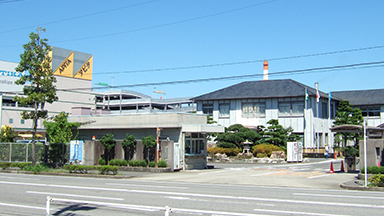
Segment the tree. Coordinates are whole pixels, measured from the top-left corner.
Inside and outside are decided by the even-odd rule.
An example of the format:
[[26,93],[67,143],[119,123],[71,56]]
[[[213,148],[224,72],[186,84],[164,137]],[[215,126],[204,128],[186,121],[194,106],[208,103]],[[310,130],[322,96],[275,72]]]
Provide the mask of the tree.
[[243,143],[247,140],[251,142],[255,142],[255,141],[258,136],[258,134],[254,131],[248,128],[247,128],[240,124],[234,124],[236,125],[232,125],[227,128],[225,128],[225,133],[220,134],[216,137],[215,141],[219,142],[218,143],[218,147],[229,148],[238,148],[242,149],[243,147]]
[[110,133],[105,135],[100,139],[101,144],[105,147],[105,159],[108,165],[109,162],[111,151],[115,145],[116,144],[116,140],[114,139],[114,135]]
[[123,150],[124,148],[125,154],[125,159],[127,160],[131,159],[133,154],[135,151],[136,143],[137,143],[136,139],[134,135],[131,135],[127,133],[125,139],[121,142]]
[[287,145],[287,142],[292,141],[296,141],[300,139],[300,136],[291,132],[294,130],[290,127],[285,129],[282,125],[279,125],[279,123],[277,119],[271,119],[266,123],[271,125],[272,126],[268,126],[264,133],[265,138],[267,143],[276,145],[284,149],[286,149]]
[[155,146],[156,145],[156,141],[154,137],[150,135],[142,138],[142,143],[145,148],[146,148],[147,152],[147,156],[146,159],[148,163],[149,160],[149,150]]
[[32,142],[32,164],[36,165],[35,150],[35,145],[37,126],[38,120],[41,118],[46,119],[48,111],[44,109],[45,107],[45,103],[52,103],[58,100],[56,93],[56,86],[53,84],[56,83],[56,79],[53,75],[50,67],[51,59],[48,55],[48,53],[52,48],[47,44],[48,40],[40,37],[40,32],[46,30],[39,27],[36,33],[33,32],[29,34],[30,42],[24,45],[23,44],[24,53],[20,55],[21,60],[15,70],[18,72],[29,72],[15,81],[15,84],[20,85],[24,85],[23,92],[24,96],[15,96],[14,100],[22,106],[27,105],[32,105],[34,109],[31,111],[23,111],[21,115],[23,119],[32,119],[32,130],[33,134],[31,144]]
[[51,122],[44,120],[43,125],[47,128],[46,132],[48,135],[51,143],[69,143],[71,139],[73,139],[74,135],[73,134],[73,129],[75,129],[80,126],[80,123],[75,122],[73,123],[67,121],[67,118],[69,114],[64,112],[59,113],[61,114],[56,115],[52,118],[53,122]]
[[[362,114],[362,111],[358,108],[353,109],[353,108],[349,101],[341,101],[338,105],[336,113],[335,121],[333,123],[333,127],[337,126],[346,125],[362,125],[364,121]],[[343,137],[344,144],[343,147],[347,147],[347,141],[350,140],[355,139],[355,146],[357,146],[359,137],[360,138],[362,138],[362,134],[356,133],[337,133],[335,137],[335,142],[340,140],[339,137]]]
[[1,128],[0,137],[0,142],[13,142],[14,140],[18,135],[13,129],[11,126],[7,125],[3,125]]
[[[51,119],[54,121],[46,121],[45,119],[43,123],[46,128],[46,134],[48,135],[50,143],[49,149],[48,160],[53,163],[57,163],[61,161],[64,164],[66,161],[67,157],[63,158],[67,147],[64,143],[69,143],[74,137],[73,130],[80,126],[80,123],[71,123],[67,121],[68,113],[62,112],[60,114],[56,115]],[[58,145],[61,143],[63,145]],[[51,144],[54,143],[54,145]]]

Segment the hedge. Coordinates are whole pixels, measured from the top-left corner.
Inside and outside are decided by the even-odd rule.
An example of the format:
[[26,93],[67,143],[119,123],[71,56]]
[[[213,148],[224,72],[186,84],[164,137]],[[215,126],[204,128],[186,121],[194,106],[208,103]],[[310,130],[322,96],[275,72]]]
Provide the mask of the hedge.
[[88,173],[89,170],[95,169],[95,166],[79,165],[64,165],[64,169],[68,170],[70,174],[71,173],[80,173],[85,174],[83,173]]
[[237,156],[241,151],[240,149],[236,148],[227,148],[216,147],[212,148],[208,148],[207,150],[208,154],[210,154],[214,156],[214,155],[218,153],[222,154],[226,154],[228,156]]
[[261,145],[256,145],[252,147],[252,151],[253,155],[258,157],[259,156],[270,157],[273,151],[284,151],[281,148],[272,144],[259,144]]
[[97,169],[98,169],[100,174],[106,175],[113,174],[111,175],[115,175],[119,172],[118,171],[119,166],[112,166],[108,165],[104,165],[102,166],[98,166]]

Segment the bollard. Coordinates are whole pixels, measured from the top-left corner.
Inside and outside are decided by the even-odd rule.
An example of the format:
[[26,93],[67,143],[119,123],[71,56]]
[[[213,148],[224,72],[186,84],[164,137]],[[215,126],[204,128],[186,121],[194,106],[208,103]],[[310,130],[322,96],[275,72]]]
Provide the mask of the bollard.
[[169,206],[165,206],[165,216],[169,216],[170,211],[171,213],[171,208]]
[[50,196],[47,196],[46,199],[46,216],[50,216],[50,203],[52,199]]

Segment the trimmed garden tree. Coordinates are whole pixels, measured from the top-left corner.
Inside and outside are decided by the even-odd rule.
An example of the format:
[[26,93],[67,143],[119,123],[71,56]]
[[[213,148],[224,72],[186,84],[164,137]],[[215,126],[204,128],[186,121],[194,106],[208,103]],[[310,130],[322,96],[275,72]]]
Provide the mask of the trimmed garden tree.
[[235,124],[225,129],[225,133],[220,134],[216,137],[215,141],[219,142],[217,143],[218,147],[227,148],[238,148],[242,149],[243,148],[243,144],[242,143],[247,140],[251,141],[249,142],[254,142],[258,136],[257,132],[250,130],[252,129],[247,128],[240,124]]
[[113,134],[110,133],[105,135],[99,140],[101,143],[105,148],[105,158],[107,165],[108,165],[110,158],[111,150],[111,148],[112,150],[116,143],[116,141]]
[[40,32],[46,30],[39,27],[36,33],[33,32],[29,34],[30,42],[24,45],[23,44],[24,53],[20,55],[21,60],[15,70],[18,72],[24,72],[25,74],[18,79],[15,84],[20,85],[24,85],[23,92],[24,96],[15,96],[14,101],[18,102],[20,106],[28,105],[32,105],[34,109],[31,111],[23,111],[21,115],[23,119],[31,119],[33,123],[32,126],[32,164],[36,165],[35,150],[35,144],[38,120],[41,118],[46,119],[48,111],[44,109],[45,107],[45,103],[52,103],[58,100],[56,93],[56,79],[53,75],[51,69],[51,58],[47,55],[52,48],[47,44],[48,40],[40,37]]
[[137,141],[134,135],[131,135],[127,133],[125,139],[123,140],[121,144],[123,149],[125,153],[125,159],[128,160],[132,159],[133,155],[135,151]]
[[291,141],[295,141],[300,139],[300,136],[296,134],[292,134],[293,130],[291,127],[287,128],[285,128],[281,125],[279,123],[277,119],[271,119],[266,123],[271,125],[272,126],[268,126],[264,133],[266,143],[273,144],[283,149],[287,149],[287,142]]
[[147,163],[148,163],[150,159],[149,157],[150,149],[151,149],[156,145],[156,141],[154,137],[150,135],[149,136],[143,137],[142,138],[142,143],[145,148],[146,148],[147,154],[147,158],[146,156]]

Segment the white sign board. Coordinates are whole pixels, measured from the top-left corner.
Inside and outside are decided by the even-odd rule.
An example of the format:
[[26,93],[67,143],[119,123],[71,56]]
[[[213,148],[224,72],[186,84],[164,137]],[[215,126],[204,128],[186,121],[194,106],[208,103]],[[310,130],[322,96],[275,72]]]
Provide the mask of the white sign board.
[[303,146],[301,142],[288,142],[287,145],[287,162],[302,162],[303,158],[303,154],[302,152],[303,150]]
[[18,63],[0,61],[0,91],[3,92],[22,92],[23,90],[23,85],[16,85],[15,82],[20,77],[24,75],[24,73],[16,72],[15,69],[17,67]]

